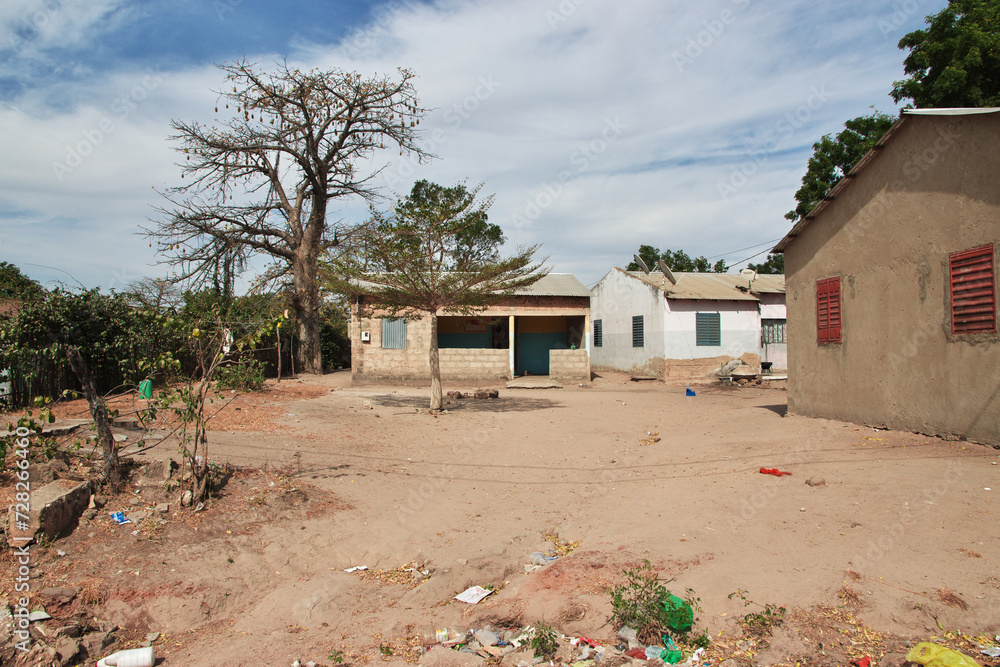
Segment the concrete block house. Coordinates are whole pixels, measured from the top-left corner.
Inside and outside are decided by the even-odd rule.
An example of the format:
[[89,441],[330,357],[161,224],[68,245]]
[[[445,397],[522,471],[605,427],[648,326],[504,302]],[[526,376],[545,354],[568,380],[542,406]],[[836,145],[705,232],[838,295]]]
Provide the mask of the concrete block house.
[[1000,109],[904,109],[899,120],[807,216],[798,222],[774,249],[784,253],[788,292],[789,378],[788,398],[789,412],[1000,444],[1000,341],[996,307],[998,251],[1000,240]]
[[729,359],[742,356],[754,362],[753,355],[770,362],[775,369],[783,369],[786,364],[784,277],[780,275],[759,275],[753,281],[743,275],[706,273],[672,273],[672,279],[660,272],[642,273],[614,268],[594,288],[592,361],[595,371],[611,370],[675,381],[695,381],[711,379],[715,371]]
[[[438,318],[438,341],[442,381],[475,384],[501,383],[523,375],[545,375],[558,382],[589,383],[591,371],[587,331],[590,325],[590,291],[571,274],[548,274],[512,298],[472,316],[442,314]],[[363,295],[352,300],[349,332],[352,348],[352,379],[355,384],[421,384],[429,382],[430,322],[425,318],[392,318],[372,307]]]

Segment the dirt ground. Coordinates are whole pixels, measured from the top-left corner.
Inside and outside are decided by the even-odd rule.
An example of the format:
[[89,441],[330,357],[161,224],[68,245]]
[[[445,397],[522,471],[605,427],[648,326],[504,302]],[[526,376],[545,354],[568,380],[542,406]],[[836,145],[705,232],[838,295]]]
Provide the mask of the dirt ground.
[[[963,648],[984,664],[992,664],[968,638],[1000,634],[1000,525],[992,502],[1000,490],[1000,452],[983,446],[846,423],[785,415],[784,388],[698,386],[693,398],[681,387],[605,374],[588,386],[541,390],[500,388],[499,400],[452,400],[441,415],[427,413],[428,389],[353,387],[344,372],[269,384],[264,394],[227,394],[210,434],[211,459],[229,472],[220,494],[204,511],[179,510],[173,496],[159,487],[137,486],[81,521],[71,535],[35,548],[32,587],[78,586],[83,592],[47,625],[72,617],[117,624],[118,646],[136,646],[149,631],[161,633],[154,643],[163,665],[253,665],[406,663],[419,660],[421,637],[437,628],[519,627],[543,622],[568,635],[615,643],[607,587],[622,582],[622,569],[650,561],[677,593],[690,588],[701,601],[698,626],[714,638],[704,664],[833,665],[870,655],[880,664],[901,664],[909,644],[931,640]],[[785,622],[769,637],[748,636],[737,620],[767,604],[787,607]],[[135,524],[115,525],[107,511],[146,512],[162,499],[172,502],[162,523],[153,512]],[[496,589],[476,606],[456,601],[452,596],[475,584]],[[14,564],[8,553],[0,563],[0,595],[12,596]],[[176,442],[168,438],[136,460],[177,458]],[[532,552],[567,553],[538,571],[525,572]],[[78,403],[57,408],[60,416],[84,416]],[[760,468],[777,468],[790,476],[761,475]]]

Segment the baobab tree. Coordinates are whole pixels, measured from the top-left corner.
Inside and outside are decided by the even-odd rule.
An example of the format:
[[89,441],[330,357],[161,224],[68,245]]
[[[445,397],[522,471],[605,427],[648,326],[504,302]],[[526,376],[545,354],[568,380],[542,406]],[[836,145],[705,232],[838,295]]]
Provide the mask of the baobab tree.
[[419,123],[426,110],[419,106],[411,70],[399,69],[396,76],[378,75],[368,77],[341,69],[302,71],[283,62],[271,73],[244,61],[218,66],[225,74],[225,88],[219,92],[216,112],[228,117],[208,125],[175,120],[171,124],[184,159],[180,164],[186,184],[161,192],[170,204],[158,208],[154,227],[143,230],[157,243],[164,262],[174,266],[174,280],[202,286],[217,282],[221,268],[242,267],[255,255],[269,256],[273,261],[258,283],[290,277],[293,310],[299,333],[299,367],[306,373],[322,373],[320,329],[322,300],[318,278],[318,259],[351,235],[352,225],[330,220],[332,201],[359,197],[371,203],[379,197],[373,178],[385,167],[366,167],[378,150],[390,147],[423,161],[433,157],[416,143]]

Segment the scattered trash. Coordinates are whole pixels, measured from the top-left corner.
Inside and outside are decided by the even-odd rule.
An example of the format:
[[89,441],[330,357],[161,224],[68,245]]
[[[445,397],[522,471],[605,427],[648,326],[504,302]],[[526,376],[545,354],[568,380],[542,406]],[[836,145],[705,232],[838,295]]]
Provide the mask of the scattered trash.
[[354,566],[350,568],[344,570],[345,572],[350,573],[358,571],[361,571],[368,570],[368,566],[364,565],[360,565],[358,566]]
[[637,647],[638,648],[632,648],[625,652],[625,655],[632,658],[646,660],[646,655],[645,650]]
[[758,471],[762,474],[766,474],[775,476],[780,477],[784,475],[792,475],[792,472],[782,471],[776,468],[762,468]]
[[29,622],[43,621],[53,618],[43,609],[37,609],[29,613],[28,618]]
[[460,594],[456,595],[454,599],[471,604],[476,604],[493,592],[492,590],[486,589],[480,586],[474,586],[467,589]]
[[851,665],[852,664],[858,667],[871,667],[872,663],[872,658],[866,656],[859,659],[852,661]]
[[685,633],[689,632],[693,624],[694,618],[693,610],[690,604],[681,598],[671,593],[667,593],[662,602],[667,615],[667,625],[669,629],[679,633]]
[[906,654],[906,661],[932,667],[979,667],[978,663],[969,657],[959,652],[931,642],[920,642]]
[[539,552],[533,552],[530,556],[530,561],[532,565],[537,565],[541,566],[545,565],[554,560],[558,559],[558,557],[549,555]]
[[111,519],[116,523],[120,525],[131,523],[131,520],[126,517],[123,512],[111,512],[110,515]]
[[809,478],[805,483],[810,486],[813,487],[826,486],[825,479],[821,478]]
[[696,396],[696,392],[690,388],[686,388],[686,396],[688,397],[692,397]]
[[628,626],[623,626],[617,633],[617,637],[627,641],[627,648],[632,649],[640,646],[639,641],[638,643],[636,630]]
[[151,647],[132,649],[116,652],[102,659],[97,662],[97,667],[152,667],[155,663],[154,649]]
[[984,655],[995,658],[1000,658],[1000,647],[986,647],[980,646],[980,652]]

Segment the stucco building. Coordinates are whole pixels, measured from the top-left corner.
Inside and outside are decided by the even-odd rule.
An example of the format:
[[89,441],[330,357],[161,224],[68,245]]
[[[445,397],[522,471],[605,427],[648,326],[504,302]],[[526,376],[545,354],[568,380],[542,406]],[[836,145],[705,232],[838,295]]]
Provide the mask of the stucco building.
[[613,370],[677,381],[707,380],[728,358],[756,355],[780,369],[786,365],[784,277],[780,275],[759,275],[752,281],[743,275],[706,273],[672,273],[673,280],[659,272],[632,272],[614,268],[594,287],[592,361],[595,370]]
[[[481,384],[504,382],[520,375],[546,375],[559,382],[589,383],[591,372],[587,333],[589,325],[591,292],[571,274],[548,274],[510,299],[473,316],[443,314],[438,316],[438,341],[442,381]],[[357,384],[390,383],[429,383],[430,320],[424,318],[392,318],[374,307],[362,296],[352,299],[350,331],[352,350],[352,379]]]
[[908,109],[879,142],[774,249],[784,253],[788,297],[789,411],[797,413],[1000,444],[1000,340],[997,327],[996,274],[1000,236],[1000,109]]

